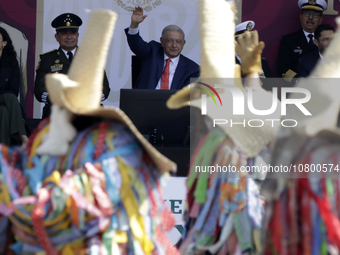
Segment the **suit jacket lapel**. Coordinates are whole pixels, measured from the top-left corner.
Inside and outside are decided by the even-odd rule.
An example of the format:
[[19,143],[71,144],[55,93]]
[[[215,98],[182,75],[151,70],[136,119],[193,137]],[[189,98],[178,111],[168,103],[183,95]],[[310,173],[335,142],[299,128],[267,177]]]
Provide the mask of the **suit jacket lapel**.
[[303,31],[302,28],[301,28],[298,39],[300,44],[301,44],[302,48],[306,48],[308,45],[308,43]]
[[180,54],[180,58],[175,72],[174,75],[171,86],[171,89],[178,89],[181,82],[182,78],[186,71],[186,67],[184,58]]
[[319,54],[319,50],[316,50],[314,54],[315,54],[315,59],[316,57],[317,61],[320,59],[321,59]]
[[156,79],[157,78],[156,82],[155,87],[156,88],[158,82],[161,77],[164,66],[164,52],[162,46],[158,52],[157,63],[157,75]]

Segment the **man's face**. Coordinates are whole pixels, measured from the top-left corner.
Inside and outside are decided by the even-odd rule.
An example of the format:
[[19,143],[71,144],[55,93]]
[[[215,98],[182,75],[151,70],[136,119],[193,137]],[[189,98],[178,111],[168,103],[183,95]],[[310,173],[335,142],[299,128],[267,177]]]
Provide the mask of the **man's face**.
[[326,31],[322,31],[321,34],[320,38],[317,40],[315,39],[314,41],[317,46],[320,53],[323,54],[325,50],[328,46],[334,37],[335,35],[334,31],[330,30],[324,30]]
[[[304,10],[300,15],[300,20],[302,28],[307,32],[312,33],[313,33],[319,24],[321,24],[322,20],[321,12],[316,11],[312,10]],[[319,16],[316,16],[317,15]]]
[[179,31],[166,31],[164,37],[165,38],[160,37],[161,44],[163,48],[165,54],[170,58],[174,58],[178,56],[181,52],[185,43],[185,41],[181,32]]
[[67,51],[70,51],[77,47],[79,34],[77,31],[65,30],[61,30],[57,33],[56,32],[55,37],[61,48]]

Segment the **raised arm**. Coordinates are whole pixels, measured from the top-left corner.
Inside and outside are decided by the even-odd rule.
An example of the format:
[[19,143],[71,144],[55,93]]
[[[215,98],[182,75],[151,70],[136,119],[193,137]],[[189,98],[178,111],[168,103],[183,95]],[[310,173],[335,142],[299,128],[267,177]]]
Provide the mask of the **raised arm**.
[[[143,22],[147,15],[143,15],[143,9],[140,7],[136,7],[132,14],[130,27],[125,29],[125,31],[127,38],[128,43],[131,51],[136,55],[142,60],[148,56],[150,51],[150,47],[148,43],[143,40],[139,34],[138,27],[141,22]],[[136,31],[131,31],[133,29]]]
[[255,29],[252,35],[248,32],[246,32],[238,38],[237,42],[235,42],[235,48],[236,52],[241,59],[242,63],[241,70],[243,74],[246,78],[258,78],[256,79],[246,79],[245,86],[250,87],[261,87],[261,84],[258,73],[262,71],[261,56],[262,51],[265,45],[263,41],[259,42],[258,33]]
[[143,8],[142,8],[138,6],[139,7],[136,7],[132,14],[131,18],[131,22],[130,27],[132,29],[138,28],[139,24],[140,23],[144,21],[144,20],[147,16],[148,15],[143,15]]

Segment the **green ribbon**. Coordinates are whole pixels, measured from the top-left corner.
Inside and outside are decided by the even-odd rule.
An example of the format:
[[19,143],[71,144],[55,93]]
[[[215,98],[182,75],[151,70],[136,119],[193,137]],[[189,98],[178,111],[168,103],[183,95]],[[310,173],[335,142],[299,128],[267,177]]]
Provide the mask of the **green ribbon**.
[[208,167],[213,161],[214,157],[216,153],[216,149],[223,140],[225,139],[226,135],[220,128],[214,128],[208,135],[204,143],[199,150],[195,158],[191,167],[190,172],[187,183],[189,189],[191,188],[196,178],[198,178],[195,190],[194,195],[196,202],[200,204],[204,204],[206,200],[206,194],[208,187],[209,173],[208,171],[204,172],[196,172],[196,166]]

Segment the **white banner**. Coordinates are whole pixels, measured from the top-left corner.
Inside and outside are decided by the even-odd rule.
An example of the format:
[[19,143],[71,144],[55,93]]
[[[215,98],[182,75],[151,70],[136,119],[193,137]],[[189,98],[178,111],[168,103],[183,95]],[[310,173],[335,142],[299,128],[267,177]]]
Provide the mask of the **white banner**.
[[185,210],[185,203],[187,191],[186,188],[186,183],[187,177],[172,177],[167,180],[166,185],[163,189],[163,197],[167,206],[172,213],[176,220],[176,227],[171,230],[168,234],[168,236],[173,244],[176,244],[180,239],[182,235],[184,228],[184,224],[183,217]]

